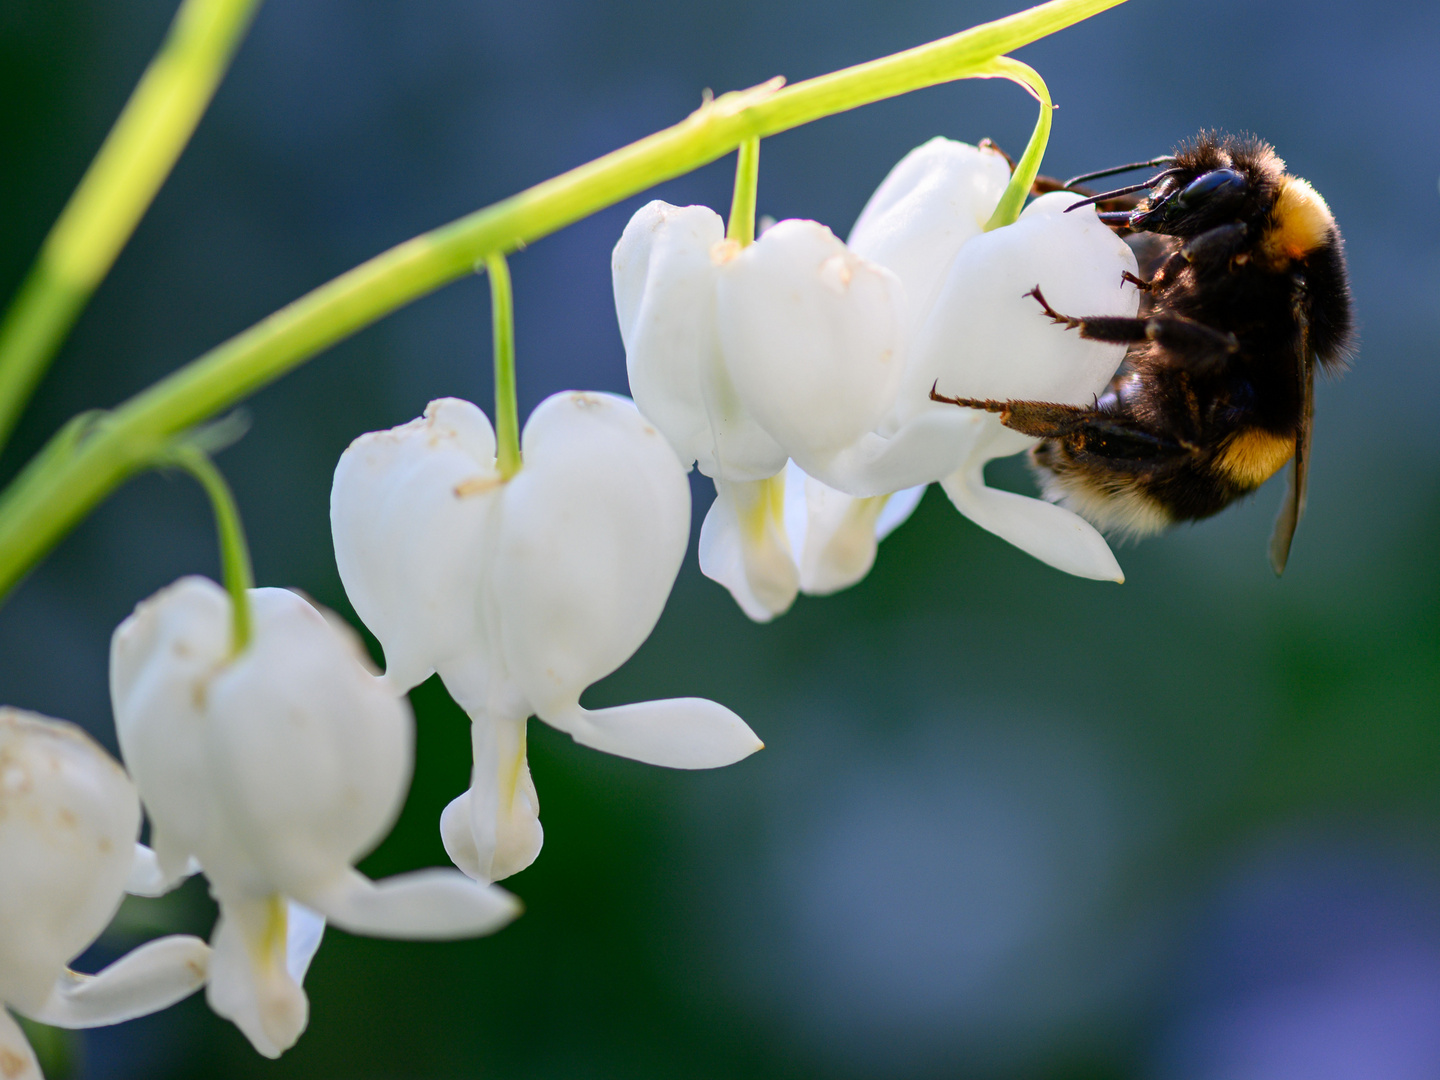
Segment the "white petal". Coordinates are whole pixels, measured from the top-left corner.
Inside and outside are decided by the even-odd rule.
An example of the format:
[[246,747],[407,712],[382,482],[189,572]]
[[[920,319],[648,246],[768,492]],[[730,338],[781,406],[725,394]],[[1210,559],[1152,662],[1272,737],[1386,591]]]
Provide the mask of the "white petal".
[[855,253],[896,273],[905,287],[913,323],[917,325],[929,311],[952,260],[966,242],[981,234],[1009,180],[1009,167],[1000,154],[937,136],[905,156],[890,172],[866,204],[850,235],[849,246]]
[[513,920],[522,910],[516,898],[496,886],[479,883],[454,870],[428,869],[396,876],[376,882],[352,871],[326,889],[306,898],[336,925],[353,933],[411,940],[449,940],[491,933]]
[[917,411],[952,408],[927,400],[932,383],[945,395],[1002,400],[1019,399],[1086,404],[1103,388],[1124,357],[1125,346],[1087,340],[1051,322],[1034,299],[1024,295],[1038,284],[1053,307],[1064,314],[1133,316],[1138,308],[1138,290],[1122,281],[1122,272],[1137,270],[1131,250],[1086,207],[1069,214],[1062,212],[1075,201],[1072,195],[1055,193],[1036,199],[1015,224],[975,237],[960,250],[916,343],[915,354],[907,370],[899,408],[902,418]]
[[208,974],[210,947],[201,939],[187,935],[174,935],[154,940],[136,948],[92,977],[67,970],[61,974],[44,1006],[28,1014],[39,1022],[63,1028],[87,1028],[115,1024],[162,1010],[190,995],[204,984]]
[[20,1026],[0,1003],[0,1075],[7,1080],[43,1080],[37,1060]]
[[526,716],[489,715],[481,709],[472,709],[472,785],[445,808],[441,818],[441,833],[448,855],[463,872],[478,881],[492,882],[519,872],[535,861],[544,840],[540,821],[538,799],[526,758]]
[[1085,520],[1063,508],[1044,501],[988,487],[983,483],[983,461],[956,472],[940,483],[957,509],[977,524],[1038,559],[1067,573],[1086,578],[1123,582],[1123,572],[1102,535]]
[[252,892],[258,887],[300,897],[311,881],[331,879],[373,847],[388,830],[400,808],[410,778],[413,750],[413,724],[407,700],[395,697],[360,665],[349,641],[337,634],[315,608],[293,593],[277,588],[250,591],[254,636],[248,649],[212,680],[207,691],[206,774],[217,818],[197,855],[212,882],[233,881]]
[[609,753],[646,763],[680,769],[704,769],[729,765],[763,748],[763,744],[739,716],[716,702],[699,698],[678,698],[637,703],[598,710],[587,710],[575,705],[561,711],[540,714],[551,725],[570,733],[576,742]]
[[715,480],[716,497],[704,520],[698,543],[699,564],[703,574],[726,587],[744,613],[754,621],[764,623],[789,610],[799,591],[799,573],[786,532],[784,520],[785,473],[764,481],[733,483]]
[[89,946],[108,924],[122,901],[140,823],[139,802],[133,785],[118,764],[82,730],[74,725],[5,707],[0,710],[0,888],[0,1000],[27,1011],[41,1006],[65,963]]
[[309,967],[323,939],[326,921],[323,915],[291,899],[287,905],[286,971],[297,984],[302,984]]
[[125,890],[130,895],[153,898],[164,895],[188,878],[201,871],[198,861],[190,858],[179,874],[171,875],[164,873],[153,849],[137,842],[133,861],[126,881]]
[[875,533],[877,541],[882,541],[911,516],[921,501],[928,485],[918,485],[913,487],[895,492],[887,498],[882,509],[875,522]]
[[898,387],[904,348],[905,300],[899,281],[891,272],[859,258],[826,228],[812,221],[782,221],[721,267],[717,296],[718,329],[725,363],[741,401],[790,456],[835,452],[876,427],[891,407]]
[[989,437],[993,426],[990,415],[951,406],[944,409],[927,410],[912,415],[893,434],[867,433],[850,446],[829,457],[799,455],[795,461],[805,472],[833,488],[857,497],[881,495],[933,482],[952,472],[973,455],[977,443]]
[[535,713],[577,701],[583,688],[619,667],[650,634],[668,597],[689,541],[689,483],[672,449],[628,399],[606,394],[566,393],[547,398],[528,419],[523,436],[524,468],[508,483],[488,581],[505,667]]
[[[892,496],[856,498],[833,489],[812,477],[806,476],[797,468],[786,480],[801,489],[806,523],[798,546],[801,553],[799,563],[801,590],[810,595],[827,595],[855,584],[865,576],[875,561],[879,536],[878,520]],[[918,500],[907,491],[902,501],[908,504],[905,517]],[[903,515],[888,527],[887,532],[903,519]],[[791,533],[792,544],[797,540],[796,533]]]
[[230,653],[230,598],[218,584],[200,577],[188,576],[142,601],[111,637],[110,688],[118,741],[130,773],[142,793],[151,822],[151,842],[165,881],[181,877],[209,827],[210,793],[204,762],[203,712],[208,682]]
[[495,440],[488,418],[472,403],[449,398],[430,402],[423,417],[395,429],[363,435],[349,446],[337,465],[331,497],[331,522],[338,569],[352,605],[384,647],[389,680],[400,693],[424,680],[438,665],[472,647],[479,634],[474,600],[485,555],[486,522],[502,482],[494,464]]
[[308,999],[287,968],[287,901],[278,895],[259,900],[221,901],[220,917],[214,932],[207,1000],[214,1013],[234,1022],[263,1056],[276,1058],[294,1044],[308,1023]]
[[612,256],[612,277],[631,390],[641,411],[667,438],[686,467],[697,460],[704,474],[732,479],[760,479],[783,468],[784,454],[740,403],[720,356],[715,313],[717,272],[715,258],[725,258],[724,227],[718,215],[704,206],[676,207],[656,200],[642,208],[630,220]]

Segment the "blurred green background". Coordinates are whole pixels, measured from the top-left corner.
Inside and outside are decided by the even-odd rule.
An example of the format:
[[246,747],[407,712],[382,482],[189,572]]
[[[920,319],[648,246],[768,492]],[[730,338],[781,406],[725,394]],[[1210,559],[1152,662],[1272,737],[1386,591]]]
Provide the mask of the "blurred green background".
[[[1440,482],[1436,302],[1440,273],[1440,7],[1424,2],[1135,2],[1021,52],[1046,78],[1060,107],[1045,171],[1061,176],[1160,153],[1205,126],[1260,133],[1327,196],[1347,237],[1362,343],[1353,373],[1319,388],[1311,503],[1284,580],[1271,576],[1264,550],[1281,482],[1219,518],[1122,551],[1124,587],[1071,580],[962,520],[933,489],[860,586],[756,627],[689,560],[657,631],[632,661],[586,696],[591,706],[685,693],[715,697],[739,711],[768,744],[763,754],[713,774],[657,770],[579,748],[537,722],[530,747],[547,840],[537,864],[506,883],[527,903],[525,917],[492,939],[419,946],[329,934],[310,974],[311,1029],[280,1062],[266,1062],[200,1002],[74,1041],[69,1075],[88,1077],[1013,1078],[1017,1080],[1418,1080],[1440,1076]],[[196,138],[58,360],[0,469],[8,476],[73,411],[110,405],[375,251],[682,118],[701,97],[784,73],[792,81],[924,41],[1013,10],[1003,1],[754,0],[715,6],[573,0],[268,0]],[[328,544],[330,470],[350,438],[415,417],[430,398],[453,393],[490,406],[486,284],[471,279],[417,303],[318,359],[250,402],[251,434],[219,459],[239,494],[261,584],[296,586],[350,616]],[[104,668],[109,632],[137,601],[185,572],[219,573],[206,504],[189,481],[149,475],[128,485],[68,539],[0,610],[0,699],[82,723],[114,748]],[[174,0],[6,0],[0,7],[0,293],[9,294],[165,30]],[[1009,84],[973,83],[921,92],[766,141],[759,212],[819,219],[843,233],[888,168],[932,134],[1023,147],[1034,105]],[[609,250],[644,195],[544,240],[514,259],[522,414],[560,388],[625,389],[624,360],[610,299]],[[363,866],[374,876],[444,862],[436,817],[468,778],[466,721],[433,680],[415,692],[420,754],[414,792],[396,831]],[[133,901],[87,962],[100,963],[162,927],[208,932],[214,915],[201,881],[162,901]],[[671,201],[729,205],[730,159],[653,192]],[[1028,491],[1022,462],[992,465],[992,481]],[[696,478],[696,524],[712,496]]]

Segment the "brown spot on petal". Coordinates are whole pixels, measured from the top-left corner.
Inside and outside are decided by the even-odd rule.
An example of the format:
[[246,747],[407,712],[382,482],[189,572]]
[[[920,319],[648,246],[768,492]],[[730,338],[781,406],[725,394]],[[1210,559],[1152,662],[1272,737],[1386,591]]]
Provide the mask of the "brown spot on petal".
[[193,959],[185,961],[185,967],[195,975],[199,979],[203,980],[207,974],[205,968],[199,963]]
[[724,265],[738,256],[742,249],[741,245],[733,239],[723,239],[712,246],[709,253],[712,264],[717,266]]
[[108,838],[102,837],[98,842],[98,849],[101,854],[107,854],[111,851],[113,846]]
[[460,498],[487,493],[503,485],[505,481],[498,472],[480,475],[466,479],[455,485],[453,490],[456,497]]
[[67,808],[61,808],[57,814],[58,823],[65,828],[71,829],[75,828],[78,823],[77,819],[74,813]]
[[22,1075],[27,1069],[27,1061],[7,1048],[0,1047],[0,1074],[9,1080]]

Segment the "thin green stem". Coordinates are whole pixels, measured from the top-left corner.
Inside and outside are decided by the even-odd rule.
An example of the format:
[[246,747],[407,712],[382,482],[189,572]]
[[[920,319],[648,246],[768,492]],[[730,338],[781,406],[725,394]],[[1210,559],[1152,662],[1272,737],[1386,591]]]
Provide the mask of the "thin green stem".
[[730,214],[727,226],[727,238],[744,247],[752,243],[755,239],[760,139],[756,137],[744,140],[738,148],[735,181]]
[[490,284],[492,310],[497,466],[502,478],[507,481],[519,471],[521,464],[515,366],[515,351],[512,286],[507,262],[503,254],[495,253],[486,258],[486,269]]
[[188,471],[203,487],[212,504],[219,543],[223,582],[231,598],[232,612],[232,657],[242,652],[251,639],[251,618],[248,591],[254,587],[252,563],[239,512],[232,493],[222,474],[206,454],[194,445],[180,444],[167,455],[168,462]]
[[0,448],[4,445],[40,378],[93,292],[109,270],[194,131],[254,13],[259,0],[183,0],[166,39],[141,78],[107,138],[46,239],[36,261],[0,322]]
[[1030,140],[1012,174],[1011,179],[996,208],[985,227],[987,231],[1015,223],[1033,186],[1048,143],[1054,108],[1047,86],[1039,74],[1027,65],[1008,57],[998,57],[992,63],[993,73],[982,77],[1002,77],[1018,83],[1030,91],[1040,104],[1039,116]]
[[748,139],[772,135],[817,119],[928,86],[977,75],[996,76],[992,63],[998,56],[1118,4],[1125,0],[1055,0],[908,51],[783,88],[781,79],[713,99],[678,124],[380,254],[286,306],[125,402],[65,453],[47,446],[0,498],[0,593],[2,597],[55,542],[126,477],[145,467],[176,434],[230,406],[312,356],[407,303],[479,268],[492,254],[509,252],[656,184],[718,159]]

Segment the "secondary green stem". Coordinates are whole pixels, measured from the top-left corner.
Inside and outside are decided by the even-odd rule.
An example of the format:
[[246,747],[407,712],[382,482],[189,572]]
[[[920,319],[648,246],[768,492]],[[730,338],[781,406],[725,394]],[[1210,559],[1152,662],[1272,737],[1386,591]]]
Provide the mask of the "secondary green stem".
[[512,285],[507,262],[503,254],[495,253],[486,258],[486,268],[489,279],[492,304],[493,352],[495,391],[495,418],[497,446],[497,466],[503,479],[508,480],[520,470],[521,462],[515,368],[515,354]]
[[208,105],[259,0],[184,0],[158,53],[147,68],[107,138],[46,239],[36,261],[0,322],[0,448],[4,445],[33,390],[95,288],[105,276],[185,146]]
[[1040,104],[1039,116],[1030,140],[1012,174],[1011,179],[996,208],[985,227],[988,231],[1014,223],[1021,211],[1035,181],[1047,144],[1052,125],[1054,107],[1046,84],[1034,69],[1009,57],[997,57],[991,64],[992,71],[980,75],[980,77],[1003,77],[1020,84],[1030,91]]
[[745,248],[755,240],[760,141],[758,137],[747,139],[738,147],[736,171],[731,210],[727,226],[727,238]]
[[219,543],[223,580],[231,599],[232,611],[232,656],[237,655],[248,645],[251,637],[251,622],[248,590],[254,587],[252,563],[239,512],[232,493],[223,476],[207,455],[195,446],[183,444],[173,449],[168,461],[190,473],[203,487],[212,504]]
[[230,406],[307,359],[404,304],[478,268],[493,254],[512,251],[627,197],[721,157],[748,139],[772,135],[814,120],[911,91],[975,75],[996,76],[993,63],[1000,55],[1118,4],[1125,0],[1055,0],[1037,7],[910,50],[784,88],[778,79],[753,89],[721,95],[678,124],[380,254],[286,306],[127,401],[68,448],[48,445],[0,498],[0,597],[69,529],[128,475],[148,466],[174,435]]

